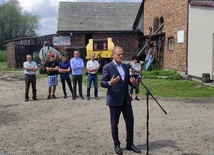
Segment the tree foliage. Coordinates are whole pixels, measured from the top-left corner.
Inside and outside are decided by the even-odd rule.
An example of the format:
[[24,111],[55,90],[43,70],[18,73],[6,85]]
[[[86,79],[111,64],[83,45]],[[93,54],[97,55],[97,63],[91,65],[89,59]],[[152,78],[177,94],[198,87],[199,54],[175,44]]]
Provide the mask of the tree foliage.
[[23,11],[22,8],[17,0],[10,0],[6,2],[1,4],[0,5],[0,49],[4,49],[3,43],[5,40],[16,39],[14,38],[31,37],[36,36],[36,31],[38,28],[38,17],[26,11]]

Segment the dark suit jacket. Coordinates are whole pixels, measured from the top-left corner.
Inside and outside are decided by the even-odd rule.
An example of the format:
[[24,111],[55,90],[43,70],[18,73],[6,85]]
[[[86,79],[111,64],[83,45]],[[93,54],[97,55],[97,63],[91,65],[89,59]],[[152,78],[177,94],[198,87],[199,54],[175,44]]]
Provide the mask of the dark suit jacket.
[[122,77],[120,79],[117,84],[110,86],[108,82],[109,82],[113,75],[114,75],[114,77],[120,76],[119,71],[118,71],[116,66],[112,60],[110,63],[106,64],[103,68],[102,74],[101,85],[102,87],[107,88],[107,95],[106,104],[110,106],[120,106],[124,103],[124,99],[127,104],[131,104],[131,98],[130,98],[128,86],[131,85],[130,79],[129,70],[128,66],[126,64],[122,64],[125,74],[125,78],[123,82]]

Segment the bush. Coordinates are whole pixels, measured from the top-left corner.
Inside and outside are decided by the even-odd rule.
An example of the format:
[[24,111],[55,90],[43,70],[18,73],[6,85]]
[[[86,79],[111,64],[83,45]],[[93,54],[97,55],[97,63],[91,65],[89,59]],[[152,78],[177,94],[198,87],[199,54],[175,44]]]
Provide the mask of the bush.
[[180,74],[176,73],[177,74],[167,76],[169,77],[169,79],[177,80],[181,80],[181,78],[182,78]]
[[174,70],[154,70],[150,71],[143,71],[141,74],[143,78],[149,78],[153,79],[162,78],[168,79],[179,80],[181,79],[181,75]]
[[159,76],[168,76],[173,75],[178,73],[174,70],[158,70],[157,72]]
[[151,71],[142,71],[141,75],[144,77],[145,75],[145,77],[155,75],[157,75],[157,70],[153,70]]
[[6,62],[7,60],[6,51],[0,51],[0,62]]

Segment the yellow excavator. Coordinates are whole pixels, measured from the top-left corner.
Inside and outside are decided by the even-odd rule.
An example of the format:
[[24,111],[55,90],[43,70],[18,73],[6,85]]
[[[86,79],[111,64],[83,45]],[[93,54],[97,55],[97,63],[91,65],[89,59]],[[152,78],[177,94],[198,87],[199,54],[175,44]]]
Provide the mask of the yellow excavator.
[[100,64],[100,67],[99,72],[101,72],[104,65],[112,60],[111,53],[114,47],[114,43],[112,42],[112,38],[108,38],[106,39],[89,39],[89,41],[86,47],[86,60],[89,60],[90,58],[90,54],[93,53],[95,54],[95,58],[97,59]]

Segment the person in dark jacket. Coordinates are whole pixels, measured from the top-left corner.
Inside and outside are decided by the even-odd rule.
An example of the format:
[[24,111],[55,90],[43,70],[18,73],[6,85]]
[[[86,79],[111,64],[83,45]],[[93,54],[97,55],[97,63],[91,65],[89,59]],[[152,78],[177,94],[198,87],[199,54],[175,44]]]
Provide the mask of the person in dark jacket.
[[71,63],[66,60],[66,56],[64,55],[61,56],[62,61],[59,64],[59,72],[62,85],[63,92],[64,94],[64,98],[67,98],[66,88],[65,84],[65,80],[67,83],[69,88],[73,98],[73,89],[71,84],[70,73],[71,69],[70,64]]
[[128,89],[129,85],[137,85],[137,81],[134,77],[130,77],[129,70],[128,66],[126,64],[122,63],[123,57],[123,51],[122,47],[118,46],[116,46],[112,51],[112,56],[113,60],[104,66],[102,72],[101,86],[105,88],[107,88],[106,103],[109,107],[110,111],[110,119],[112,136],[114,143],[114,149],[117,154],[122,155],[123,153],[122,148],[121,150],[120,143],[118,134],[118,130],[119,118],[122,111],[124,118],[124,119],[126,123],[126,130],[127,134],[126,143],[126,149],[129,150],[133,151],[136,153],[141,153],[141,150],[136,147],[133,143],[133,136],[134,120],[132,107],[131,102],[131,100]]

